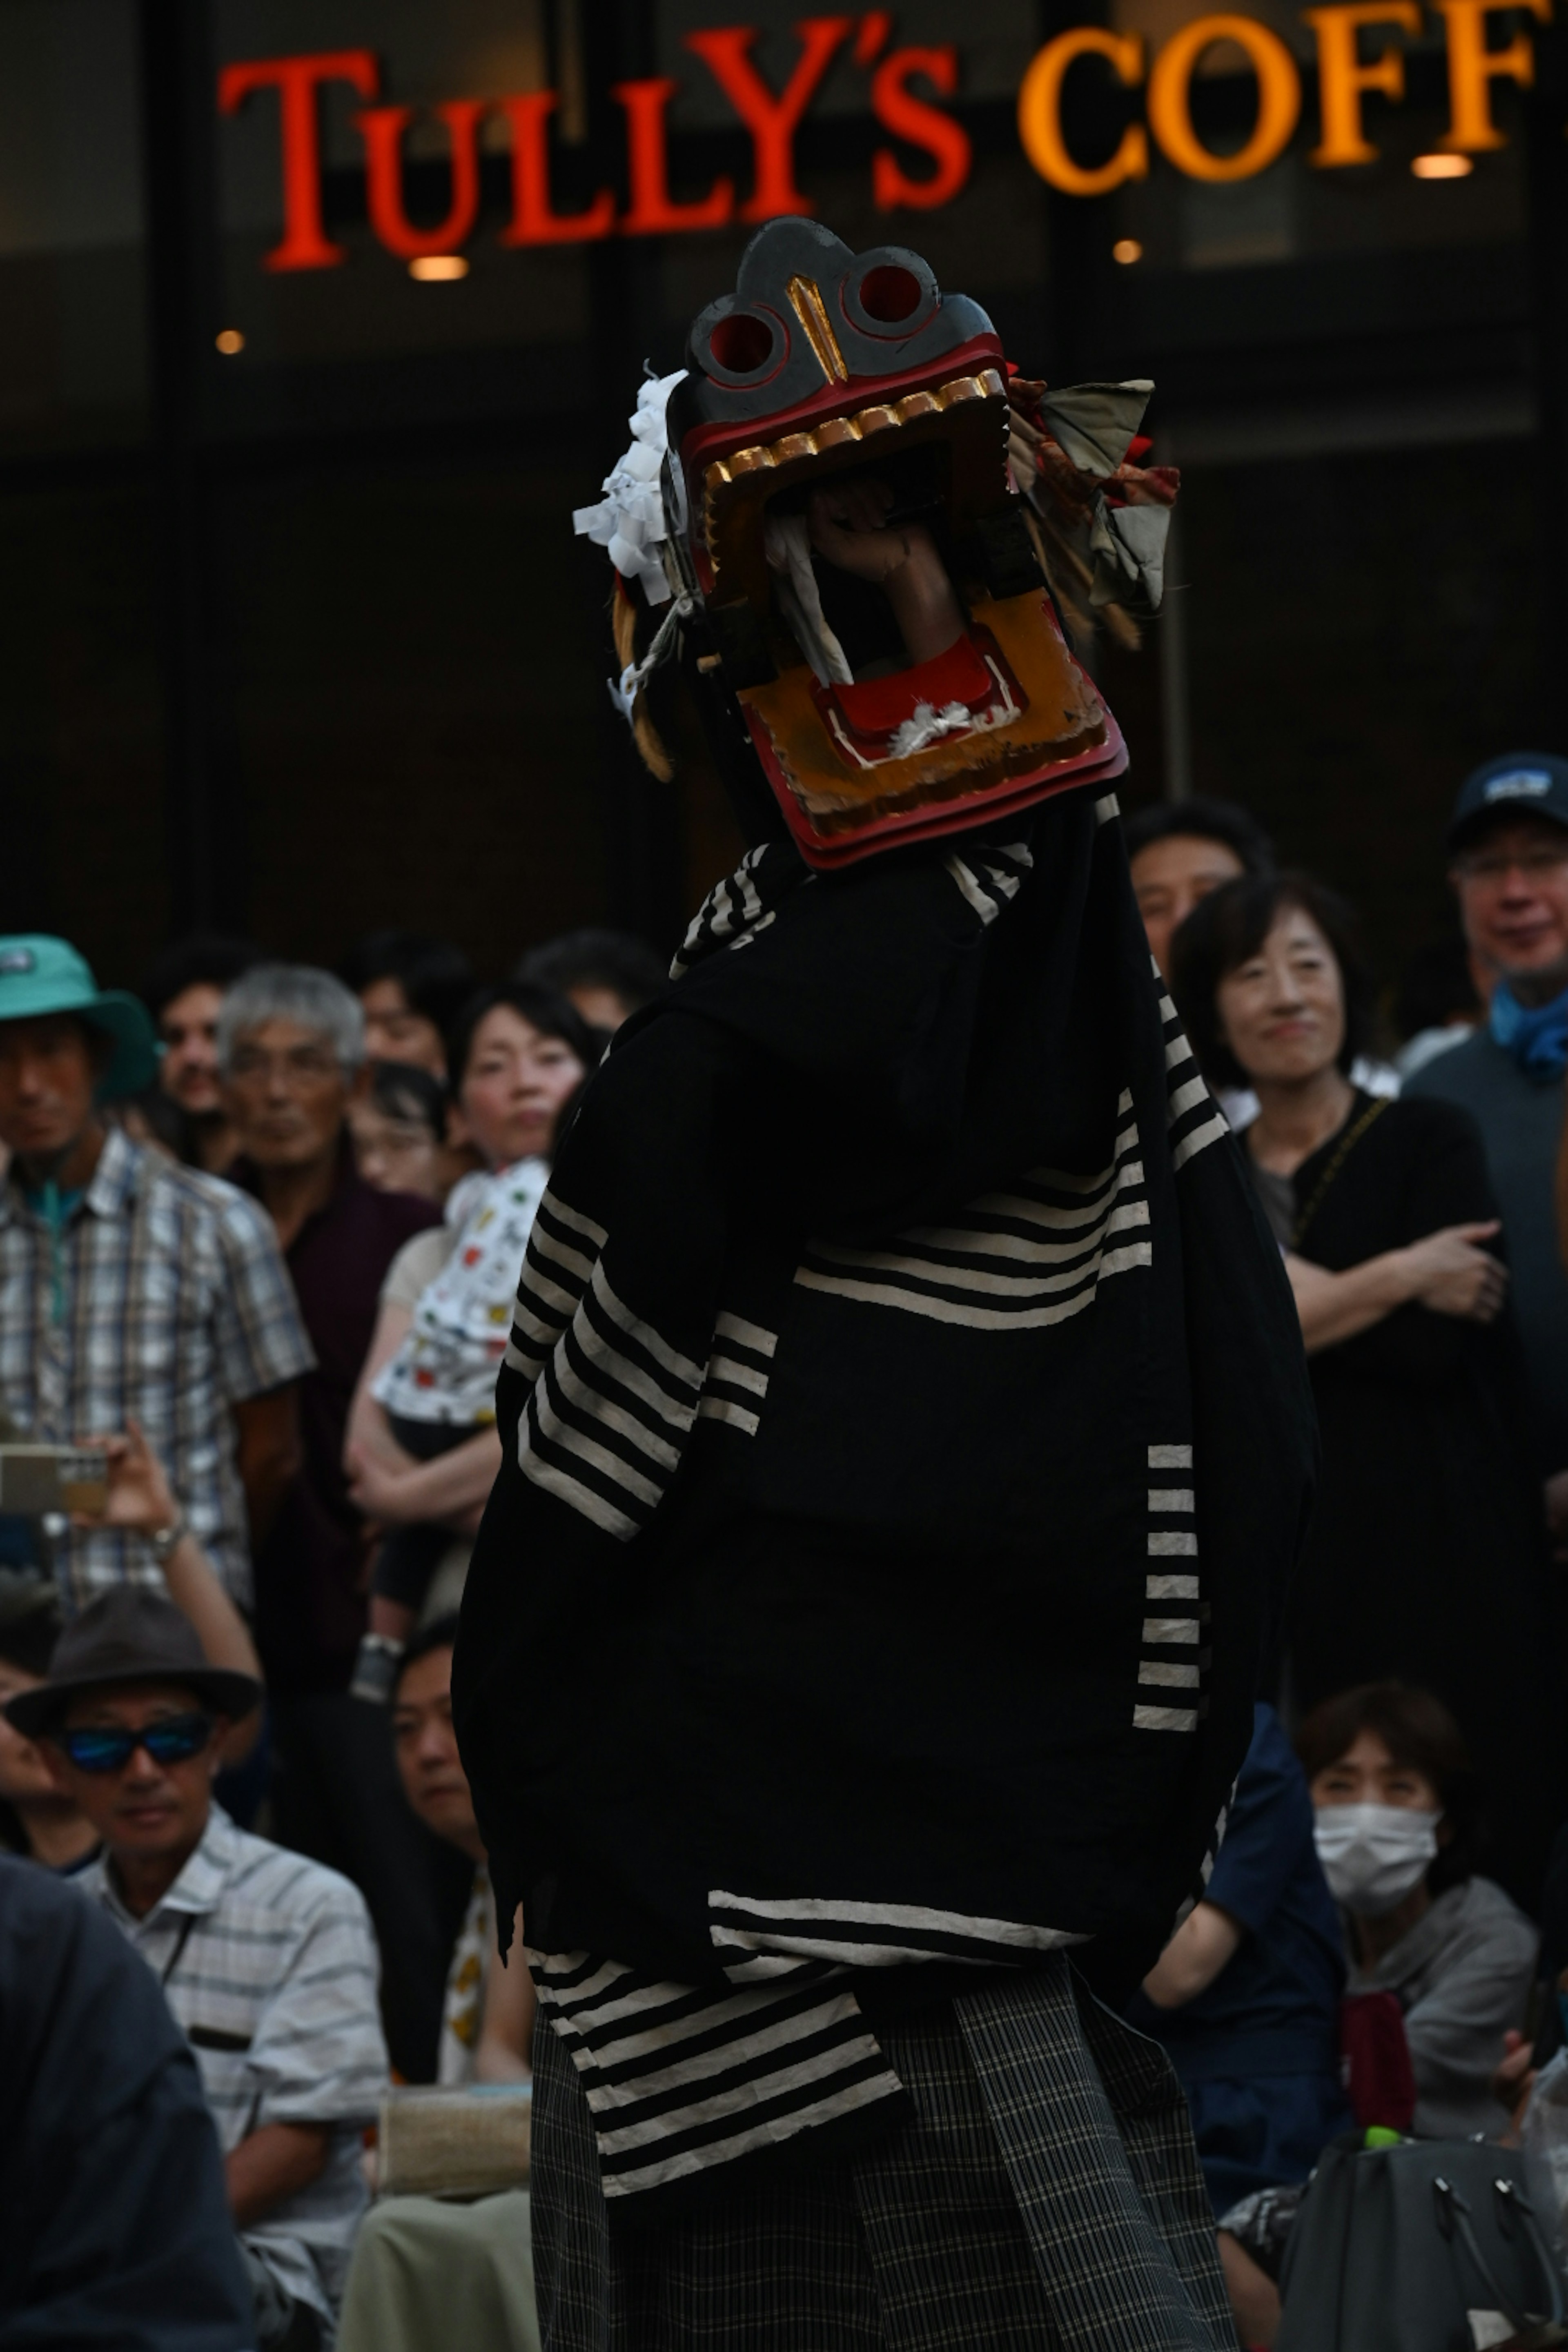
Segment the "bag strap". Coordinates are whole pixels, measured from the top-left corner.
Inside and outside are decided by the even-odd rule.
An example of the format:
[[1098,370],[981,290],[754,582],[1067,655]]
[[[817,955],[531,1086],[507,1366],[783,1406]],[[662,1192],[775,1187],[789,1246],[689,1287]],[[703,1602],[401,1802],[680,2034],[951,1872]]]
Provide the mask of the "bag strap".
[[1438,2231],[1451,2247],[1458,2239],[1491,2300],[1492,2306],[1501,2313],[1515,2335],[1528,2342],[1547,2343],[1561,2340],[1564,2308],[1561,2279],[1542,2241],[1531,2205],[1513,2182],[1499,2176],[1491,2184],[1503,2214],[1519,2216],[1546,2285],[1550,2308],[1543,2324],[1556,2334],[1542,2333],[1543,2317],[1521,2311],[1499,2284],[1471,2227],[1470,2208],[1457,2189],[1441,2174],[1432,2180]]
[[1300,1212],[1292,1226],[1290,1247],[1298,1248],[1305,1233],[1319,1212],[1325,1197],[1354,1147],[1387,1107],[1386,1097],[1376,1097],[1371,1101],[1353,1123],[1342,1136],[1327,1165],[1320,1176],[1306,1206]]

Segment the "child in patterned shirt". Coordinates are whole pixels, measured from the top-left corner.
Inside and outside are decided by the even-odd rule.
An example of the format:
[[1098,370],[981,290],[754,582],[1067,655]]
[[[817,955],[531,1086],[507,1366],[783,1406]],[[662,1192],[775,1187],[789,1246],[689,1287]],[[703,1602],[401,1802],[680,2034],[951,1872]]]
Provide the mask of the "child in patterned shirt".
[[[350,1420],[346,1463],[353,1500],[385,1530],[373,1573],[369,1622],[352,1686],[360,1696],[384,1701],[438,1563],[454,1539],[474,1532],[500,1460],[494,1424],[494,1390],[527,1238],[545,1182],[559,1119],[597,1056],[594,1034],[568,1002],[535,986],[513,982],[481,992],[461,1015],[451,1041],[450,1066],[460,1128],[488,1165],[456,1187],[446,1210],[449,1249],[410,1310],[386,1296]],[[395,1263],[386,1290],[398,1287]]]

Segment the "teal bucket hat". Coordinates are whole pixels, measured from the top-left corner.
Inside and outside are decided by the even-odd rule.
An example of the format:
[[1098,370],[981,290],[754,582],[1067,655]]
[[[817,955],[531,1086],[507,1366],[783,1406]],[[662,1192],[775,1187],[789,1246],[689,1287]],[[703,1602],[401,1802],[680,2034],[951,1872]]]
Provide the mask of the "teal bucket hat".
[[115,1050],[96,1090],[100,1100],[117,1099],[141,1092],[154,1081],[158,1065],[158,1046],[151,1017],[140,1000],[124,991],[100,991],[89,964],[66,940],[48,935],[0,936],[0,1023],[64,1013],[74,1014],[110,1037]]

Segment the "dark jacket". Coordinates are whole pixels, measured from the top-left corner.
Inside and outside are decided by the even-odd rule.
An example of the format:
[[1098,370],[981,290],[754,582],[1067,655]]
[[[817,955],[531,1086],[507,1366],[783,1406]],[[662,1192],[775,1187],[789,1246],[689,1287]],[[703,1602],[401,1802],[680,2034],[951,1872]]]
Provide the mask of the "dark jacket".
[[171,2016],[155,1977],[110,1920],[75,1886],[28,1863],[0,1855],[0,2347],[70,2347],[70,2352],[238,2352],[255,2343],[249,2295],[228,2207],[219,2148],[193,2053]]

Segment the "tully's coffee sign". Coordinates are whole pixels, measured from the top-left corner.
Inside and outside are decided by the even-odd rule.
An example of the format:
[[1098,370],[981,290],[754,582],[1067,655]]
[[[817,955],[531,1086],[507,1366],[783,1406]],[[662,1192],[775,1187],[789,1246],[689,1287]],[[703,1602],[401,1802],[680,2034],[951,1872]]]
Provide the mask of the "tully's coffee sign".
[[[972,161],[969,135],[948,104],[961,87],[957,45],[897,46],[891,12],[805,18],[795,26],[800,50],[782,89],[766,79],[752,58],[756,27],[720,27],[686,34],[684,46],[717,85],[752,142],[753,184],[743,199],[727,174],[697,197],[676,197],[670,187],[668,110],[680,85],[673,76],[622,80],[609,93],[625,118],[625,195],[606,185],[574,209],[559,204],[551,158],[554,91],[447,100],[434,107],[449,140],[450,204],[447,218],[428,226],[409,220],[403,191],[404,142],[415,109],[384,102],[375,53],[358,48],[233,62],[220,70],[217,105],[226,115],[268,98],[279,110],[283,236],[264,259],[273,271],[325,268],[346,257],[325,228],[318,105],[322,89],[345,83],[362,102],[353,120],[363,143],[369,225],[383,246],[404,259],[454,253],[471,236],[480,209],[479,132],[487,116],[505,119],[510,160],[511,213],[500,242],[516,247],[558,246],[620,235],[661,235],[812,210],[795,181],[795,135],[830,68],[847,56],[868,75],[870,112],[892,142],[871,154],[871,194],[879,209],[944,205],[966,184]],[[1271,165],[1296,134],[1304,97],[1295,54],[1269,26],[1245,14],[1214,13],[1189,21],[1151,55],[1141,36],[1087,24],[1065,31],[1038,50],[1019,86],[1018,129],[1025,153],[1046,182],[1068,194],[1095,197],[1149,173],[1152,140],[1179,172],[1202,182],[1244,181]],[[1369,93],[1397,103],[1405,92],[1401,39],[1423,31],[1422,0],[1337,0],[1302,11],[1317,46],[1319,128],[1309,161],[1330,170],[1375,159],[1363,112]],[[1450,118],[1439,145],[1459,157],[1504,145],[1491,111],[1494,84],[1533,81],[1533,48],[1528,29],[1494,41],[1494,16],[1551,18],[1552,0],[1431,0],[1445,29]],[[1257,81],[1254,126],[1238,150],[1220,153],[1205,143],[1193,120],[1192,84],[1201,61],[1221,42],[1237,45]],[[1063,126],[1064,84],[1074,68],[1143,90],[1145,121],[1130,122],[1108,160],[1073,153]]]

